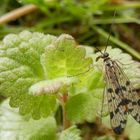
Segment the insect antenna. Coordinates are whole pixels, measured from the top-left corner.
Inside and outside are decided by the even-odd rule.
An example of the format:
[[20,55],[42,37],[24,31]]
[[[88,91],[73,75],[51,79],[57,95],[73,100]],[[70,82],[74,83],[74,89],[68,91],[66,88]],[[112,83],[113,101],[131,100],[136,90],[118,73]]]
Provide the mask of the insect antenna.
[[113,16],[112,22],[111,25],[109,29],[109,33],[105,47],[104,54],[106,51],[107,47],[109,43],[110,38],[112,29],[113,24],[114,25],[116,13],[116,11],[115,9]]
[[97,47],[94,48],[102,54],[104,53]]

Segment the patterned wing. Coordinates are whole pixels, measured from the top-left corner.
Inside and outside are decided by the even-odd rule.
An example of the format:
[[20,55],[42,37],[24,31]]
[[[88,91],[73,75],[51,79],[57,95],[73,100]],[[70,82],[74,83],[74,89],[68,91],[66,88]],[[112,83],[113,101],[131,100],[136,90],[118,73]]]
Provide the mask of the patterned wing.
[[109,59],[107,63],[105,63],[105,74],[107,93],[108,106],[110,114],[110,120],[113,131],[117,134],[121,134],[123,131],[126,125],[127,119],[128,109],[125,97],[124,96],[125,92],[126,92],[124,87],[122,87],[122,80],[124,80],[119,78],[121,78],[120,75],[121,74],[123,78],[123,74],[118,71],[117,65],[114,64],[114,61],[110,60]]
[[140,96],[138,96],[138,94],[134,91],[132,90],[134,89],[131,83],[124,72],[123,71],[116,62],[114,64],[116,68],[117,66],[117,72],[120,73],[121,73],[120,78],[120,79],[124,79],[120,81],[124,88],[125,88],[126,92],[124,95],[126,99],[127,99],[129,112],[135,120],[139,123],[140,123]]
[[134,119],[139,123],[140,123],[140,98],[137,93],[132,91],[132,87],[130,82],[129,91],[130,91],[129,94],[128,98],[132,100],[131,104],[129,106],[129,112]]

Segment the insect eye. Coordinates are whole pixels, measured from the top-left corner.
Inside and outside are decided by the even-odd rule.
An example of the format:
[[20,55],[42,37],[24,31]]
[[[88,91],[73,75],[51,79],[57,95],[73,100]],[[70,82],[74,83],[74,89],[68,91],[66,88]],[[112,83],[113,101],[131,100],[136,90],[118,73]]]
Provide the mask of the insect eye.
[[104,54],[104,57],[108,57],[109,55],[106,51]]

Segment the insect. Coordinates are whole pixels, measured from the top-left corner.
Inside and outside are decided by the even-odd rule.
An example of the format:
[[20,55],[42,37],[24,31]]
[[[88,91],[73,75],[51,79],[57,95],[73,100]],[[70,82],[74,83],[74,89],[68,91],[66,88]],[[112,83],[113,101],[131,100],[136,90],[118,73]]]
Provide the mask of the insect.
[[102,54],[96,58],[96,62],[97,61],[100,59],[102,59],[104,63],[105,76],[106,90],[108,105],[109,112],[110,116],[110,120],[111,126],[113,130],[116,134],[120,134],[123,132],[127,122],[127,117],[129,113],[139,124],[140,122],[140,98],[137,93],[133,91],[133,87],[130,81],[127,77],[125,73],[120,66],[118,62],[118,61],[113,60],[109,57],[109,53],[106,52],[107,47],[110,35],[110,32],[109,35],[106,47],[104,51],[103,52],[98,49],[98,51]]

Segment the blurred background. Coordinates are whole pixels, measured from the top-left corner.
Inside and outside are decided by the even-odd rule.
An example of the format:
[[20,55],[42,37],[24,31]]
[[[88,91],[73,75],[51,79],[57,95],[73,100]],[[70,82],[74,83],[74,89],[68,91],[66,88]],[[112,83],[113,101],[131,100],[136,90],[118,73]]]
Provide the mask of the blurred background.
[[114,10],[116,10],[116,15],[114,19],[114,23],[112,27],[111,32],[112,37],[108,43],[114,47],[119,47],[132,55],[135,59],[140,60],[140,56],[138,52],[140,52],[140,1],[128,0],[1,0],[0,9],[0,39],[2,39],[6,34],[11,33],[17,33],[21,31],[26,29],[31,31],[35,31],[42,32],[48,34],[59,35],[63,33],[67,33],[71,35],[76,39],[78,43],[83,45],[98,46],[105,46],[107,39],[109,31],[110,25],[112,23]]

